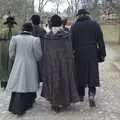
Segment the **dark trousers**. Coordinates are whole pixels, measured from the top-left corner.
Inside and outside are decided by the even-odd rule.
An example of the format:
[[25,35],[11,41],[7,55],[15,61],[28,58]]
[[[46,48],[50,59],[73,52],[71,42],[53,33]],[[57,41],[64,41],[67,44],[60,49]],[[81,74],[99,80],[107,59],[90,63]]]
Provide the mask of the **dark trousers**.
[[[89,97],[91,94],[95,96],[96,94],[96,87],[88,87],[88,93]],[[80,97],[81,96],[85,96],[85,87],[79,87],[78,92]]]
[[38,75],[38,85],[40,82],[44,82],[42,80],[41,67],[41,63],[39,62],[37,62]]

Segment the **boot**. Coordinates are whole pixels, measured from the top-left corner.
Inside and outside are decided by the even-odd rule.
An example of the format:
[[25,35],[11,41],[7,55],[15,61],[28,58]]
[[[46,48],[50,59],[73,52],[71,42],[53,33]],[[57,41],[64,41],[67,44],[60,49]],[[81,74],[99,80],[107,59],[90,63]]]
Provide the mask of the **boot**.
[[89,98],[89,106],[92,107],[96,107],[95,98],[94,94],[92,93],[90,93]]
[[80,98],[80,102],[84,102],[84,96],[83,96],[78,97]]
[[57,105],[53,105],[52,104],[51,109],[57,113],[59,113],[61,110],[59,106]]

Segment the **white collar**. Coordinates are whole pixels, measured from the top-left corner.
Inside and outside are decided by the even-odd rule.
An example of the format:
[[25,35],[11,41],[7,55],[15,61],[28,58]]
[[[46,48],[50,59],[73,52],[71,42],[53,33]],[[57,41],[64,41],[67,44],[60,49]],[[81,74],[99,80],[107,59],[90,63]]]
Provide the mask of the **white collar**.
[[55,34],[59,31],[63,29],[61,26],[59,27],[52,27],[52,31],[54,35]]

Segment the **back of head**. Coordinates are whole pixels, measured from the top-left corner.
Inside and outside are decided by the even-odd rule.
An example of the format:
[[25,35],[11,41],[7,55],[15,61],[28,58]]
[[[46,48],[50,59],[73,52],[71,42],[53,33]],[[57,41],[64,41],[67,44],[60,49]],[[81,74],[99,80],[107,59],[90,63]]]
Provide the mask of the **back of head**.
[[26,23],[24,23],[22,27],[22,31],[32,32],[33,30],[32,24],[28,22]]
[[55,15],[52,16],[50,20],[52,28],[53,27],[60,27],[62,23],[62,21],[61,17],[55,14]]
[[78,12],[76,16],[78,17],[78,20],[76,21],[84,21],[92,19],[89,17],[89,13],[90,14],[86,9],[81,9],[79,10],[78,11]]
[[40,16],[38,15],[32,15],[31,19],[33,24],[35,25],[39,25],[40,23]]
[[86,9],[81,9],[79,10],[78,11],[78,12],[76,16],[86,16],[90,14]]

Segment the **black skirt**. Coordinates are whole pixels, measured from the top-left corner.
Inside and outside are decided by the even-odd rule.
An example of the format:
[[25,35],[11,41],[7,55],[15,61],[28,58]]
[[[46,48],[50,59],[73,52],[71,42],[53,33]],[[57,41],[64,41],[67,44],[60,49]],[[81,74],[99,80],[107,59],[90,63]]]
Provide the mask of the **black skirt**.
[[36,96],[36,92],[22,93],[12,92],[11,98],[9,106],[9,111],[13,113],[14,114],[21,115],[25,113],[25,111],[31,108],[32,108],[32,106],[35,100]]

